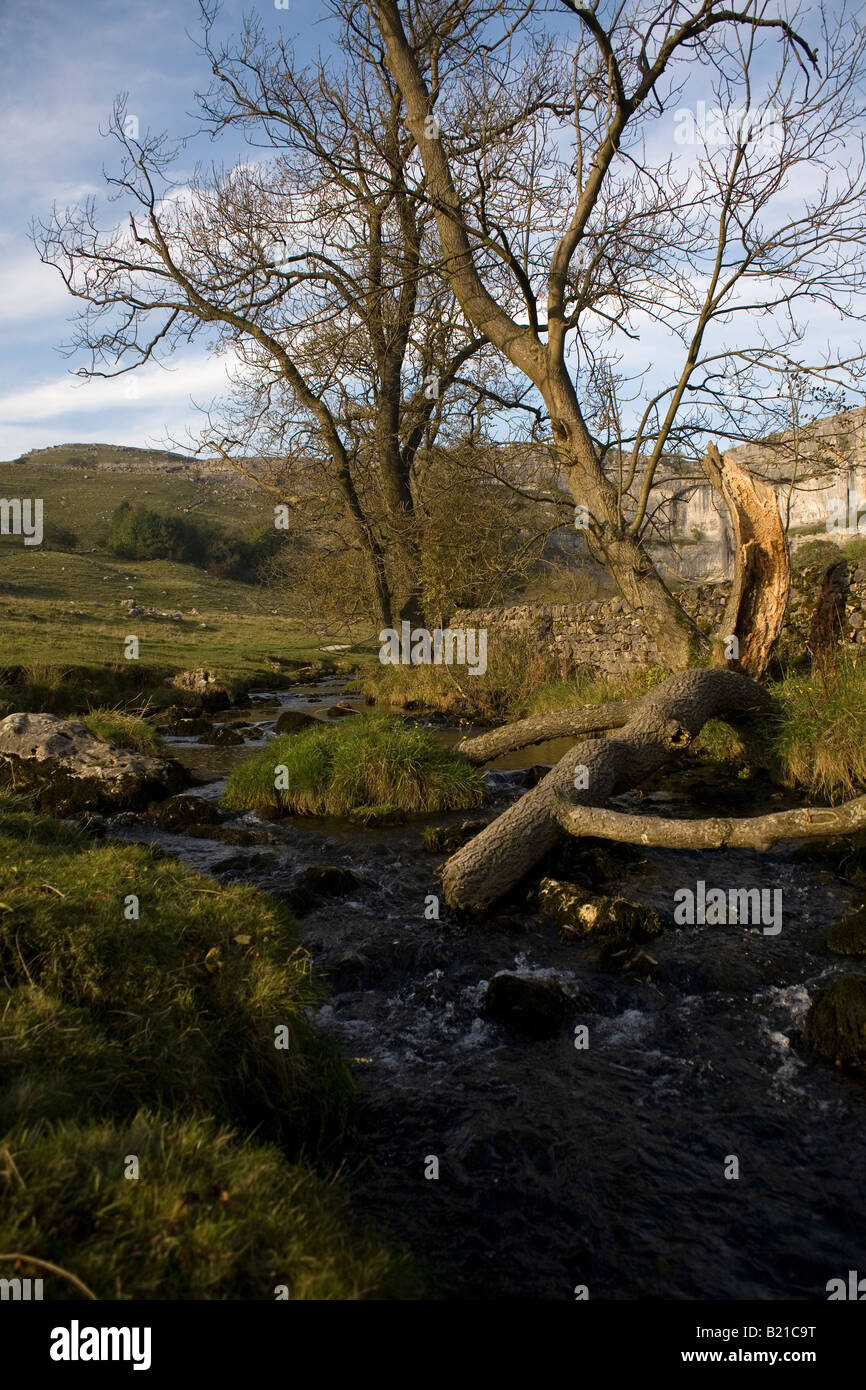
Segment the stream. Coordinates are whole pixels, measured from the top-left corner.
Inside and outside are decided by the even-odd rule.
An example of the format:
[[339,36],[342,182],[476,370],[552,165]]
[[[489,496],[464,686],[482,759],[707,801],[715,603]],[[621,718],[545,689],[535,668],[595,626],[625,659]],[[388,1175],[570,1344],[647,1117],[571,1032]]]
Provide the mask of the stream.
[[[223,882],[240,879],[281,896],[310,865],[339,865],[351,870],[357,883],[341,897],[322,899],[300,919],[302,937],[327,981],[331,996],[316,1020],[338,1043],[356,1075],[357,1098],[341,1171],[354,1208],[416,1254],[448,1298],[572,1300],[582,1284],[592,1299],[826,1299],[826,1282],[855,1269],[866,1275],[866,1237],[859,1194],[866,1124],[866,1083],[818,1061],[800,1039],[805,1012],[817,986],[858,967],[825,951],[825,929],[864,894],[783,846],[770,853],[643,850],[626,854],[618,880],[599,889],[654,906],[668,925],[647,948],[654,966],[649,978],[601,970],[597,947],[565,935],[517,900],[486,924],[424,917],[426,896],[441,893],[434,873],[446,856],[429,853],[422,845],[424,827],[467,815],[416,817],[397,827],[363,829],[340,820],[295,816],[272,824],[255,813],[241,813],[225,824],[269,835],[272,843],[239,846],[166,832],[123,815],[109,832],[116,838],[152,841]],[[169,737],[170,750],[196,777],[195,793],[214,801],[231,766],[263,745],[282,709],[298,709],[330,721],[336,700],[360,706],[363,698],[344,696],[345,678],[254,696],[251,709],[215,715],[214,722],[251,724],[243,745],[217,748]],[[480,1013],[487,981],[502,969],[557,981],[570,1001],[562,1034],[550,1041],[525,1041]],[[783,890],[782,932],[765,936],[759,926],[671,926],[674,888],[710,884]],[[501,758],[488,770],[488,794],[499,809],[524,792],[533,766],[553,763],[571,744],[568,739]],[[621,807],[684,814],[689,802],[664,790],[617,799]],[[438,737],[451,744],[459,732],[430,721]],[[588,1026],[589,1047],[576,1049],[574,1028]],[[739,1178],[724,1176],[731,1156],[739,1160]],[[424,1177],[433,1155],[439,1163],[438,1179]]]

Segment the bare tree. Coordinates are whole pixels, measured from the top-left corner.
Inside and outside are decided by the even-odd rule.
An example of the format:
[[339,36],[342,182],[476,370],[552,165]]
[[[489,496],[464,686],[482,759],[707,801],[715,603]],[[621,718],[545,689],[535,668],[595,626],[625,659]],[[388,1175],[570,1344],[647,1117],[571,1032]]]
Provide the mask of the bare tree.
[[287,506],[311,505],[331,521],[331,534],[357,554],[366,583],[359,607],[383,625],[420,616],[418,478],[426,452],[477,431],[479,402],[495,398],[497,410],[518,405],[527,388],[511,394],[495,351],[466,320],[446,283],[436,275],[432,209],[405,173],[415,154],[414,139],[399,122],[400,97],[388,72],[353,52],[345,33],[339,39],[345,62],[318,62],[299,70],[282,38],[271,41],[249,20],[236,48],[216,48],[212,40],[217,6],[203,3],[203,48],[214,78],[200,100],[207,128],[215,135],[234,125],[268,153],[225,170],[200,168],[180,187],[170,181],[176,153],[164,137],[130,135],[123,100],[118,102],[109,128],[122,150],[120,171],[106,178],[115,198],[127,204],[128,221],[100,230],[94,202],[55,214],[34,231],[43,260],[58,266],[70,291],[85,303],[72,347],[91,354],[82,376],[116,376],[158,359],[199,335],[234,356],[234,395],[207,412],[198,452],[217,453]]
[[[743,421],[779,375],[793,366],[830,383],[858,375],[864,359],[859,347],[802,362],[808,305],[830,306],[843,320],[856,320],[864,273],[860,244],[866,206],[863,148],[863,83],[866,34],[845,3],[818,9],[760,0],[727,6],[715,0],[626,0],[614,7],[568,0],[555,5],[504,0],[336,0],[343,13],[374,12],[381,39],[380,59],[398,82],[437,222],[445,274],[468,320],[534,384],[544,401],[574,501],[589,512],[588,536],[670,666],[684,666],[703,639],[656,572],[645,545],[660,468],[688,421],[695,464],[704,449],[700,431],[742,439]],[[682,360],[667,386],[645,391],[628,447],[600,448],[586,410],[591,379],[624,335],[637,340],[647,321],[660,325],[681,346]],[[715,99],[711,126],[685,130],[675,108],[686,82]],[[540,66],[551,90],[521,119],[519,93]]]

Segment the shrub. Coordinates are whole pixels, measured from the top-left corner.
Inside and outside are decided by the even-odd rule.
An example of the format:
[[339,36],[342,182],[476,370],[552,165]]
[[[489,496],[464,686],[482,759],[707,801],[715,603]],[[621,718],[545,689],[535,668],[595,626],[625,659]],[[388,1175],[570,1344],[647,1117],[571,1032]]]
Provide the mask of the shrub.
[[72,552],[78,548],[79,539],[75,532],[57,523],[49,522],[43,526],[43,535],[42,548],[53,551]]
[[[481,804],[484,789],[483,774],[462,758],[437,744],[429,734],[396,716],[369,714],[356,716],[335,728],[319,724],[292,735],[279,736],[252,758],[231,770],[222,803],[232,809],[255,809],[271,812],[343,815],[358,807],[387,805],[408,812],[462,809]],[[275,789],[275,767],[286,766],[288,789]]]
[[808,566],[817,565],[825,567],[838,562],[845,558],[841,549],[835,542],[824,539],[815,539],[807,542],[792,553],[791,561],[794,570],[801,570]]
[[[421,1290],[403,1258],[386,1250],[369,1234],[354,1230],[338,1192],[306,1167],[288,1163],[275,1147],[242,1139],[208,1119],[181,1114],[160,1117],[142,1110],[123,1124],[107,1120],[15,1129],[3,1143],[13,1166],[0,1173],[0,1249],[50,1261],[80,1281],[99,1299],[274,1299],[277,1286],[285,1286],[292,1301],[420,1297]],[[51,1300],[81,1299],[81,1290],[69,1278],[25,1261],[0,1265],[0,1277],[42,1277]],[[126,1155],[139,1159],[138,1181],[125,1177]]]

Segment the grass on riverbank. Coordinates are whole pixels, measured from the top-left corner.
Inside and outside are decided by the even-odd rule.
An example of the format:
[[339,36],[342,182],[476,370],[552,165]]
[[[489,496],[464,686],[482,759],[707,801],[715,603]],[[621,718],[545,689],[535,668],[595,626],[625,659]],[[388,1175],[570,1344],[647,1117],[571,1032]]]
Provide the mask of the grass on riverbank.
[[[206,1119],[183,1113],[161,1116],[142,1110],[127,1121],[100,1120],[18,1128],[2,1139],[0,1158],[0,1252],[29,1255],[56,1264],[101,1299],[351,1300],[420,1297],[419,1279],[405,1258],[355,1226],[338,1189],[301,1164],[287,1162],[275,1146],[252,1142]],[[46,1299],[81,1299],[81,1289],[67,1277],[25,1261],[0,1263],[0,1277],[42,1277]],[[129,1177],[131,1155],[138,1161],[138,1177]]]
[[[287,912],[267,895],[240,885],[223,887],[144,847],[93,842],[83,831],[28,810],[21,798],[0,795],[0,1254],[31,1257],[0,1263],[0,1278],[44,1278],[48,1298],[80,1297],[77,1283],[32,1261],[49,1261],[84,1283],[98,1298],[274,1298],[279,1284],[295,1299],[411,1298],[421,1296],[419,1275],[402,1254],[354,1222],[337,1187],[310,1165],[326,1163],[343,1129],[351,1096],[351,1077],[335,1046],[313,1029],[310,1014],[323,997]],[[133,896],[140,916],[128,918]]]
[[[307,1013],[322,999],[287,912],[265,895],[241,885],[224,888],[145,847],[93,843],[48,817],[35,817],[5,799],[0,815],[0,974],[6,1025],[0,1037],[0,1123],[10,1125],[35,1113],[56,1120],[105,1113],[128,1116],[139,1106],[182,1106],[212,1114],[225,1123],[255,1118],[298,1152],[340,1134],[348,1103],[350,1078],[338,1055],[310,1026]],[[283,1051],[274,1045],[277,1026],[288,1028],[289,1047]]]
[[230,773],[222,804],[231,809],[253,809],[274,813],[326,814],[344,816],[355,808],[387,805],[408,812],[468,809],[483,802],[483,773],[449,750],[443,748],[427,733],[397,716],[361,713],[336,727],[320,726],[276,738],[252,758],[236,766]]

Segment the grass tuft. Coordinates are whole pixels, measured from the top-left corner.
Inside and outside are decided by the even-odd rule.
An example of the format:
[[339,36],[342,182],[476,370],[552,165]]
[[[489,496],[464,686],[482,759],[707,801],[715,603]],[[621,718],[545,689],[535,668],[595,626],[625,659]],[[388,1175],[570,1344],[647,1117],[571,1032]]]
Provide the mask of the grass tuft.
[[[249,760],[238,765],[230,773],[222,804],[231,809],[254,809],[270,813],[326,814],[344,816],[357,807],[387,806],[407,812],[440,811],[471,808],[482,803],[484,790],[483,773],[458,755],[438,745],[429,734],[397,716],[364,713],[334,728],[321,725],[275,739]],[[286,767],[287,789],[275,788],[276,768]]]

